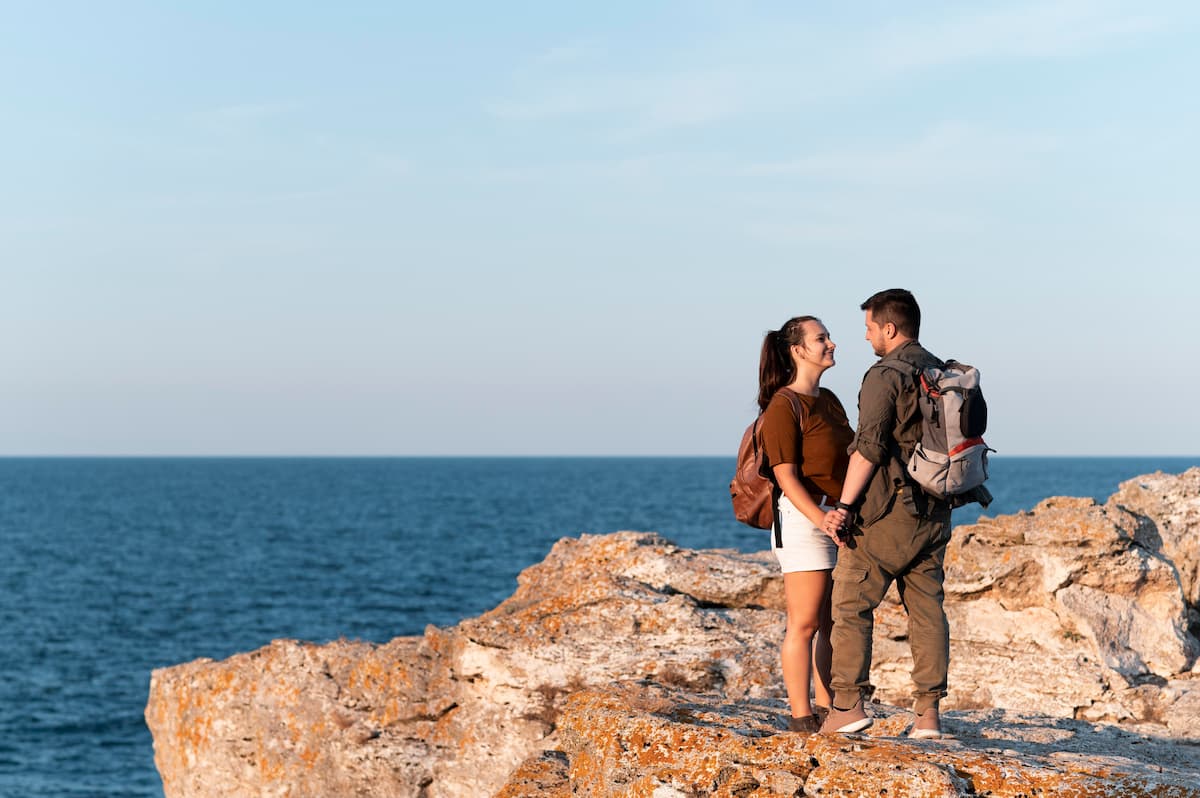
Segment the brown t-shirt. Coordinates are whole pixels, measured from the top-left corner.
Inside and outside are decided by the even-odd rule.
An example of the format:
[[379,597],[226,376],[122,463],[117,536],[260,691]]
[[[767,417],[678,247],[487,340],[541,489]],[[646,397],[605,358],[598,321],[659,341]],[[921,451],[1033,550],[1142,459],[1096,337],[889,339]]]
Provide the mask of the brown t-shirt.
[[[835,501],[840,498],[849,460],[848,447],[854,436],[843,407],[833,392],[822,387],[817,397],[799,394],[783,387],[774,395],[764,413],[759,429],[760,439],[770,468],[787,463],[796,463],[802,484],[817,501],[823,493]],[[787,392],[798,397],[805,410],[803,431],[799,425]]]

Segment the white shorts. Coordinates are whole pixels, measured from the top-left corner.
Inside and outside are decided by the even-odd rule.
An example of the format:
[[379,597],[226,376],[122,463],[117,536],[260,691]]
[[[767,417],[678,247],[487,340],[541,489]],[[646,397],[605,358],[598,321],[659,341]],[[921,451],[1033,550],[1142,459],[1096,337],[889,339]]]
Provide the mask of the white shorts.
[[[806,571],[817,571],[833,569],[837,560],[837,545],[818,527],[814,527],[810,520],[797,509],[785,495],[779,498],[779,514],[782,526],[782,546],[776,546],[776,530],[771,530],[772,549],[778,560],[783,573]],[[823,511],[830,509],[822,506]]]

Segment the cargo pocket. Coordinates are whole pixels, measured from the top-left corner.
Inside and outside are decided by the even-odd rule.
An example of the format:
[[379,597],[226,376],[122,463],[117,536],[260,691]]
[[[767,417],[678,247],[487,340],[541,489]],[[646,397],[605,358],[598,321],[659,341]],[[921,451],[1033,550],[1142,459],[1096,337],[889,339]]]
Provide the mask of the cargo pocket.
[[832,574],[831,606],[835,618],[843,615],[848,618],[859,615],[865,606],[869,605],[871,599],[866,595],[870,589],[869,570],[861,566],[844,566],[840,559]]
[[841,582],[846,585],[855,585],[866,581],[868,573],[868,569],[856,566],[843,566],[843,561],[840,559],[838,564],[834,569],[832,577],[835,583]]

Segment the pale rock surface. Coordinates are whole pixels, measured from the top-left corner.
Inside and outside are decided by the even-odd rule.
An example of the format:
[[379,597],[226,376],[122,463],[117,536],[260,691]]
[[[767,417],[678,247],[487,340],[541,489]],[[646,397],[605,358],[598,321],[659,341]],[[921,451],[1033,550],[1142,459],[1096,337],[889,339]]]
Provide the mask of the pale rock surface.
[[[1200,647],[1189,628],[1189,613],[1176,567],[1142,535],[1157,516],[1135,516],[1112,501],[1102,506],[1089,499],[1055,497],[1041,502],[1032,512],[1003,516],[956,528],[947,554],[946,607],[952,631],[949,708],[999,707],[1087,719],[1160,724],[1181,735],[1200,737],[1200,719],[1180,698],[1200,686],[1191,671]],[[906,637],[906,619],[893,590],[877,614],[875,683],[883,700],[904,705],[909,693],[911,660]],[[1162,689],[1170,681],[1183,689]]]
[[[801,795],[952,797],[974,795],[1020,798],[1037,795],[1080,796],[1200,796],[1200,749],[1168,740],[1138,735],[1110,726],[1002,710],[949,711],[943,719],[947,738],[931,741],[908,740],[911,714],[885,705],[872,706],[877,722],[863,735],[810,736],[780,732],[788,715],[781,701],[733,700],[651,685],[626,685],[578,692],[569,698],[560,720],[560,758],[553,776],[537,784],[548,794],[596,796],[740,796],[744,798]],[[509,791],[526,782],[527,767],[520,768],[500,795],[536,795]],[[530,772],[542,763],[541,755],[530,760]]]
[[[953,628],[950,717],[981,725],[955,743],[965,748],[951,760],[908,754],[902,781],[938,785],[940,792],[900,793],[885,758],[922,744],[874,738],[861,752],[819,739],[797,754],[795,735],[755,736],[731,719],[744,714],[763,733],[781,730],[782,690],[777,648],[783,632],[781,582],[770,554],[683,550],[648,532],[564,539],[519,578],[517,591],[491,613],[384,645],[344,641],[315,645],[283,640],[217,663],[206,659],[153,672],[146,717],[166,798],[284,796],[691,795],[685,778],[674,781],[638,769],[647,764],[621,754],[626,783],[639,787],[607,792],[582,787],[589,751],[617,751],[612,736],[624,724],[680,722],[682,707],[698,720],[686,721],[712,757],[767,755],[752,788],[737,771],[716,770],[715,794],[792,795],[802,785],[893,784],[890,794],[956,794],[983,783],[975,756],[1037,783],[1067,771],[1098,777],[1071,757],[1092,755],[1071,747],[1080,734],[1111,756],[1121,743],[1141,750],[1196,750],[1162,736],[1200,740],[1200,679],[1194,670],[1197,643],[1189,630],[1181,568],[1163,556],[1168,538],[1180,557],[1198,532],[1188,504],[1199,490],[1192,471],[1178,478],[1156,476],[1153,490],[1104,505],[1078,499],[1049,499],[1028,512],[957,529],[948,557],[947,608]],[[885,603],[878,612],[873,680],[885,701],[906,705],[911,662],[899,603]],[[1021,721],[1023,734],[1066,729],[1034,751],[1018,748],[1002,737],[1012,711],[1042,716]],[[1122,723],[1142,737],[1107,736],[1045,717]],[[1020,756],[1005,758],[974,741],[988,734],[998,734]],[[902,713],[881,704],[880,734],[900,734]],[[1152,794],[1192,796],[1172,783]],[[1137,783],[1156,784],[1130,764]],[[1200,783],[1194,759],[1180,759]]]
[[1178,571],[1185,600],[1195,609],[1200,609],[1200,467],[1195,467],[1179,475],[1168,475],[1160,472],[1135,478],[1122,483],[1117,492],[1110,497],[1107,505],[1121,507],[1146,519],[1147,523],[1138,530],[1139,541],[1150,550],[1161,551]]
[[732,697],[778,695],[777,643],[783,632],[780,580],[763,555],[683,550],[652,534],[626,532],[559,541],[545,560],[521,573],[515,594],[492,611],[446,630],[430,627],[422,638],[399,638],[384,646],[341,641],[320,646],[285,640],[220,662],[204,660],[153,672],[146,718],[155,738],[155,757],[167,797],[252,796],[398,795],[469,796],[492,794],[531,752],[546,746],[564,696],[582,687],[626,679],[644,679],[701,690],[720,690]]

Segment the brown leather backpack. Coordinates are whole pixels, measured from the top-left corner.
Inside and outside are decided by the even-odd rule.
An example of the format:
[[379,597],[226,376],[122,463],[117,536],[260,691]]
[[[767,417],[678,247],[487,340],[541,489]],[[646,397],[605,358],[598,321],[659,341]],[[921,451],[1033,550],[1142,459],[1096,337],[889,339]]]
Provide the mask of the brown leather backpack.
[[[774,526],[776,486],[758,434],[762,412],[745,430],[738,450],[737,469],[729,487],[735,518],[740,522],[759,529],[770,529]],[[791,403],[798,424],[802,429],[805,417],[804,406],[795,392],[788,388],[781,388]]]

